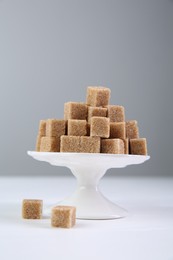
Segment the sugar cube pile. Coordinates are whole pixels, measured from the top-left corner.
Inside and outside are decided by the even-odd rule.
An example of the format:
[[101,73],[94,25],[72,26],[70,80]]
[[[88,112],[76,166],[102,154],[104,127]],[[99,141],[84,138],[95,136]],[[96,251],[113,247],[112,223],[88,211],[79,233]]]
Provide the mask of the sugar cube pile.
[[147,155],[147,143],[146,138],[139,138],[139,129],[137,120],[130,120],[126,121],[125,116],[125,110],[123,106],[109,104],[111,92],[110,88],[97,86],[89,86],[87,89],[86,98],[86,102],[66,102],[64,105],[64,119],[54,119],[40,120],[36,144],[36,151],[41,152],[57,152],[92,153],[123,154]]

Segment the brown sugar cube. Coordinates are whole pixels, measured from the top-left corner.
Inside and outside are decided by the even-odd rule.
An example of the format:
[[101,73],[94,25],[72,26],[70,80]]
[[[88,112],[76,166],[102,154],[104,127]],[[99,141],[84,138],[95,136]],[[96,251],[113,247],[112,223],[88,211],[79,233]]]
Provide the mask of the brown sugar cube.
[[29,199],[25,199],[24,201],[23,199],[22,208],[22,217],[25,219],[41,219],[42,217],[42,209],[43,201],[41,200]]
[[60,141],[60,152],[80,152],[80,136],[61,136]]
[[40,120],[39,125],[38,135],[36,141],[36,151],[40,151],[41,138],[46,135],[46,120]]
[[81,137],[80,148],[80,152],[83,153],[100,153],[100,137],[93,137],[87,136],[83,136]]
[[87,118],[88,108],[86,104],[85,103],[77,102],[66,102],[64,105],[64,119],[66,120],[71,119],[75,119],[86,120]]
[[85,120],[70,119],[68,120],[68,124],[67,131],[68,135],[73,136],[83,136],[87,135],[87,121]]
[[39,128],[38,135],[41,136],[45,136],[46,134],[46,120],[40,120],[39,124]]
[[42,136],[38,135],[36,141],[36,151],[40,152],[38,151],[40,151],[41,140]]
[[110,122],[124,122],[125,120],[125,111],[123,106],[115,105],[108,105],[107,108],[107,115],[110,119]]
[[87,105],[95,107],[103,106],[107,106],[109,103],[111,91],[110,89],[106,87],[102,87],[98,86],[99,87],[89,86],[87,89],[87,96],[86,101]]
[[60,150],[60,137],[49,137],[45,136],[47,137],[42,137],[41,140],[40,148],[40,152],[59,152]]
[[132,121],[127,121],[126,124],[126,138],[132,139],[137,138],[139,138],[139,132],[138,125],[136,120],[130,120]]
[[107,115],[107,108],[97,107],[88,107],[88,123],[92,122],[91,121],[91,117],[96,116],[102,117],[106,117]]
[[51,220],[51,225],[54,227],[68,228],[72,228],[75,225],[76,221],[76,208],[72,206],[57,206],[52,209]]
[[110,125],[110,138],[117,138],[124,139],[126,138],[125,127],[125,122],[111,122]]
[[127,139],[122,139],[124,143],[124,154],[129,154],[129,139],[125,138]]
[[147,155],[147,145],[146,138],[141,138],[137,139],[131,139],[130,142],[130,153],[136,155]]
[[90,136],[98,136],[104,138],[108,138],[110,134],[110,122],[109,118],[103,117],[92,117],[91,119]]
[[53,137],[60,137],[61,135],[65,135],[66,133],[66,120],[52,119],[48,119],[46,123],[46,136]]
[[117,154],[124,154],[124,144],[123,140],[119,139],[102,139],[101,142],[101,153]]

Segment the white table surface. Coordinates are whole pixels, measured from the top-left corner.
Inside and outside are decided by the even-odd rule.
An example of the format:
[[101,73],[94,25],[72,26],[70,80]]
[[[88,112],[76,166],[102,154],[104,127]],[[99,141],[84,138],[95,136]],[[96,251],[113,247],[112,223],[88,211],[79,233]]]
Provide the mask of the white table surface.
[[40,220],[24,220],[21,216],[21,210],[22,200],[27,198],[43,199],[45,207],[56,203],[72,193],[75,188],[76,182],[75,178],[67,176],[45,177],[0,177],[0,260],[12,259],[16,260],[55,259],[98,259],[100,260],[105,259],[162,260],[173,260],[173,178],[148,178],[138,177],[118,178],[112,174],[112,176],[104,177],[101,181],[100,188],[104,195],[129,211],[128,217],[120,219],[110,220],[77,220],[75,228],[69,229],[53,228],[50,224],[50,219],[44,218]]

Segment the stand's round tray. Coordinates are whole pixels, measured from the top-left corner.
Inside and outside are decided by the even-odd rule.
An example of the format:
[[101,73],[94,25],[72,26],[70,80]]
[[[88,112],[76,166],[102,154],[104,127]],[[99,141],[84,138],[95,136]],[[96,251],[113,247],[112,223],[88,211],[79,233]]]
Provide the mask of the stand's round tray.
[[76,206],[77,210],[77,218],[84,219],[109,219],[125,217],[127,215],[127,211],[113,203],[103,196],[99,190],[98,185],[100,178],[105,174],[108,169],[113,168],[122,168],[131,165],[136,164],[140,164],[144,162],[150,158],[150,156],[135,155],[115,154],[102,154],[80,153],[66,153],[46,152],[42,152],[28,151],[28,155],[32,156],[35,160],[44,161],[56,166],[64,166],[69,168],[73,174],[77,179],[77,188],[75,192],[68,198],[56,204],[58,205],[71,205]]

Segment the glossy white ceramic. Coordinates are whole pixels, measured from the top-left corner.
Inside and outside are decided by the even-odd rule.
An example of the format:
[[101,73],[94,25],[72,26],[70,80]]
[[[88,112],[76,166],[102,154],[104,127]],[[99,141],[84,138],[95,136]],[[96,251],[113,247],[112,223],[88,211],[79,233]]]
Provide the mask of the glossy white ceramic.
[[[28,151],[28,155],[32,156],[36,160],[48,162],[52,165],[61,166],[65,166],[69,168],[77,180],[77,187],[75,191],[71,196],[60,202],[56,205],[71,205],[76,206],[77,210],[77,218],[82,219],[111,219],[124,217],[127,215],[127,211],[110,201],[100,192],[99,187],[99,181],[109,168],[122,168],[134,164],[140,164],[144,162],[150,158],[150,156],[133,155],[129,155],[121,154],[123,155],[111,154],[102,154],[80,153],[64,153],[46,152],[42,152]],[[50,210],[48,210],[48,214],[50,214]]]

